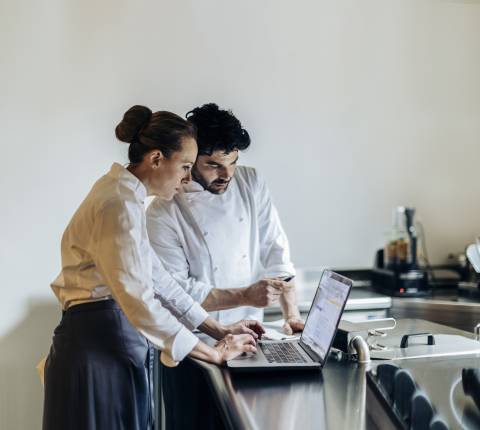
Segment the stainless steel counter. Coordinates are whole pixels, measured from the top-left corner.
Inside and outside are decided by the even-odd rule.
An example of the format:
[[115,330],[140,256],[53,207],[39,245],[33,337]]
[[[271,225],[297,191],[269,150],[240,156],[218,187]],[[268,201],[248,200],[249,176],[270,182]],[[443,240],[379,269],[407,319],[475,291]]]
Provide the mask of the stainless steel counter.
[[[311,428],[344,429],[376,429],[375,425],[366,412],[366,398],[367,388],[365,372],[380,362],[376,361],[367,366],[330,360],[321,372],[303,372],[251,374],[235,374],[226,369],[193,360],[204,372],[215,395],[216,402],[228,427],[235,429],[293,429],[300,428],[307,430]],[[447,334],[458,334],[472,337],[472,329],[480,320],[480,304],[474,300],[457,296],[456,291],[450,290],[445,291],[437,290],[433,296],[425,298],[393,298],[376,293],[367,287],[354,287],[346,309],[350,313],[379,310],[397,318],[409,318],[400,321],[392,335],[424,331]],[[448,374],[450,379],[458,375],[463,366],[480,366],[480,358],[453,358],[435,359],[445,371],[443,376]],[[298,296],[301,312],[307,312],[316,289],[312,287],[299,292]],[[433,393],[431,397],[434,402],[444,403],[442,391],[435,384],[442,379],[432,374],[431,381],[426,384],[426,388]],[[468,405],[461,404],[458,395],[453,393],[461,414],[470,414]],[[413,372],[421,372],[421,363],[424,358],[407,363]],[[279,313],[278,307],[266,311],[267,318]],[[459,420],[447,411],[445,415],[451,423]],[[436,321],[438,324],[424,320]]]
[[[299,428],[303,430],[324,428],[329,429],[372,429],[376,427],[366,414],[366,383],[365,372],[380,361],[367,365],[329,360],[321,372],[299,372],[236,374],[225,369],[197,361],[198,365],[208,373],[218,403],[231,424],[231,428],[290,430]],[[452,328],[421,320],[408,319],[399,321],[396,328],[391,332],[391,336],[424,331],[446,334],[458,334],[471,337],[471,334]],[[459,358],[452,358],[444,361],[460,364]]]
[[428,320],[460,329],[465,331],[472,332],[476,324],[480,323],[480,303],[474,299],[458,296],[456,290],[439,290],[429,297],[421,298],[393,298],[390,316],[397,318],[415,318]]
[[[251,389],[255,388],[255,378],[262,376],[257,374],[252,378],[244,374],[241,379],[235,379],[235,383],[245,381],[245,397],[236,395],[232,377],[228,371],[199,361],[191,360],[206,373],[210,385],[217,398],[217,405],[223,413],[225,419],[229,424],[229,428],[256,428],[256,421],[259,417],[253,418],[245,402],[252,396],[247,385],[250,380]],[[362,320],[372,318],[385,318],[393,300],[389,297],[375,292],[366,287],[357,286],[353,288],[346,306],[346,315],[351,320]],[[295,373],[288,383],[290,394],[297,404],[305,394],[305,390],[311,393],[312,408],[317,402],[315,392],[322,396],[324,384],[322,374],[316,373],[317,378],[312,380],[313,373],[303,374]],[[355,366],[346,369],[334,362],[328,366],[332,370],[324,377],[328,379],[347,378],[340,382],[341,386],[352,383],[356,384],[355,379],[361,375],[360,380],[364,382],[364,369],[360,368],[360,373],[355,370]],[[312,282],[300,289],[297,296],[300,310],[305,316],[309,309],[316,290],[317,282]],[[278,375],[273,380],[269,379],[272,375],[266,375],[267,380],[262,383],[262,389],[266,389],[268,393],[261,393],[260,397],[268,396],[270,391],[280,388],[274,384],[280,378],[284,378],[288,374]],[[266,321],[281,318],[281,310],[277,307],[266,309]],[[157,428],[162,428],[165,419],[161,407],[156,409],[157,419]],[[162,403],[160,392],[160,376],[156,370],[156,384],[157,402]],[[311,413],[302,418],[308,423]],[[342,393],[332,395],[334,399],[338,398]],[[364,407],[357,409],[357,413],[364,411]],[[335,401],[329,409],[337,407]],[[273,386],[269,389],[269,383],[273,382]],[[334,371],[338,367],[336,377]],[[271,414],[273,418],[277,414]]]

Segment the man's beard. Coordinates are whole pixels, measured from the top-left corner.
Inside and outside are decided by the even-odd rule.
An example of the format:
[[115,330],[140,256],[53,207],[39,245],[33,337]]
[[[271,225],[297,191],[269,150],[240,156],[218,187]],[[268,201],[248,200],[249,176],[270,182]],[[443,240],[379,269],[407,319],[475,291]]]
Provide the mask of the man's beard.
[[[230,181],[225,181],[221,179],[217,179],[209,183],[194,169],[192,169],[192,175],[193,179],[201,185],[206,190],[213,194],[223,194],[228,188]],[[224,187],[216,188],[215,185],[221,185],[226,184]]]

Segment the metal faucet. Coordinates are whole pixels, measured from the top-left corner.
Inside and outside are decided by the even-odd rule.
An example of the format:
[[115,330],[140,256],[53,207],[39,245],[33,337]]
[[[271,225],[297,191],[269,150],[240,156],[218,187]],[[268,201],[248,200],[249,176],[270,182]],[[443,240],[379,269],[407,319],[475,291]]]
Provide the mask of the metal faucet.
[[[356,354],[358,358],[358,363],[368,363],[371,361],[369,347],[367,343],[362,336],[358,335],[353,337],[349,343],[349,353]],[[480,323],[479,326],[480,328]]]

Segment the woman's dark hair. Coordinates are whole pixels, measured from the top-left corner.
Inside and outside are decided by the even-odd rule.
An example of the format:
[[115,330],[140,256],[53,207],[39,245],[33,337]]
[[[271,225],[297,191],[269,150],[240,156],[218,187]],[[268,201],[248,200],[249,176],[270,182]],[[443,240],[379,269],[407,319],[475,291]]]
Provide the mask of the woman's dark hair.
[[235,117],[231,111],[221,110],[214,102],[200,106],[187,113],[186,118],[196,126],[197,132],[198,155],[210,155],[215,151],[219,150],[228,153],[236,149],[241,151],[247,149],[250,144],[250,137],[248,133],[242,126],[239,120]]
[[159,111],[154,113],[148,108],[144,106],[136,105],[128,110],[124,115],[122,120],[117,126],[115,130],[116,137],[121,141],[129,143],[128,157],[132,164],[140,163],[147,152],[156,149],[162,151],[163,155],[168,158],[174,152],[181,150],[182,140],[185,138],[192,138],[196,139],[196,129],[194,125],[177,115],[167,111]]

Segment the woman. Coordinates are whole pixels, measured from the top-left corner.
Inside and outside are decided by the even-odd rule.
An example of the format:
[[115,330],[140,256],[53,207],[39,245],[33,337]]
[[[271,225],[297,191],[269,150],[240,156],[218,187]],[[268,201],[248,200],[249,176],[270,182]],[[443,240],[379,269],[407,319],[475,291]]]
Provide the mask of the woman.
[[[130,143],[128,152],[130,164],[125,168],[115,163],[107,174],[97,181],[72,218],[62,238],[62,270],[52,287],[64,310],[61,322],[55,330],[52,344],[45,368],[45,395],[43,425],[44,430],[61,429],[123,429],[127,430],[146,429],[151,425],[151,387],[148,368],[149,356],[148,340],[162,350],[161,359],[166,365],[174,365],[187,355],[215,363],[221,363],[244,352],[255,351],[254,330],[261,330],[256,324],[248,321],[229,327],[221,327],[170,278],[150,248],[145,225],[144,200],[148,194],[170,200],[180,189],[181,185],[190,181],[190,171],[197,154],[194,126],[173,113],[163,111],[154,113],[144,106],[134,106],[126,112],[116,131],[117,139]],[[184,325],[191,329],[198,327],[218,338],[227,334],[213,349],[200,341]],[[226,333],[245,333],[236,335]]]

